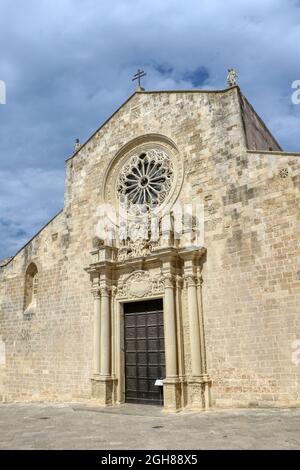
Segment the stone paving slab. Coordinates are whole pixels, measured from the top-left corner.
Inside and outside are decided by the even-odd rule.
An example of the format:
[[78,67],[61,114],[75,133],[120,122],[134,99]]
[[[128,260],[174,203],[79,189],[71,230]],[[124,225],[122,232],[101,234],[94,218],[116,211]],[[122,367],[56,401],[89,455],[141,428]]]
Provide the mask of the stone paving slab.
[[112,408],[101,408],[80,403],[40,404],[0,404],[0,449],[147,449],[163,450],[180,449],[300,449],[300,409],[250,409],[216,410],[201,413],[189,412],[174,414],[164,413],[160,407],[132,405],[123,405]]

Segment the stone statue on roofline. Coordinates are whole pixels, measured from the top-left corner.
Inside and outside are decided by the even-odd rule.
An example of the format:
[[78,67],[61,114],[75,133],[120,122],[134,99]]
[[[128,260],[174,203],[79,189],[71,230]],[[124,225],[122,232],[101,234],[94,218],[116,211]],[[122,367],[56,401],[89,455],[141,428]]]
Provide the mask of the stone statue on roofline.
[[227,83],[228,87],[236,86],[237,84],[237,73],[235,69],[231,68],[229,70],[228,68]]

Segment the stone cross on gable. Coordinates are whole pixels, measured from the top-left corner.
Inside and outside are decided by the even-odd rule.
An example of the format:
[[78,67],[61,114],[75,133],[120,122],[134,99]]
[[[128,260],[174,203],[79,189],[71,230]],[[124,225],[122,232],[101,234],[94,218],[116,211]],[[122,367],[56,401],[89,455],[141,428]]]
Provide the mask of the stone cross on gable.
[[147,75],[143,70],[138,69],[136,73],[134,75],[132,81],[138,80],[137,92],[138,91],[144,91],[144,88],[141,87],[141,78]]

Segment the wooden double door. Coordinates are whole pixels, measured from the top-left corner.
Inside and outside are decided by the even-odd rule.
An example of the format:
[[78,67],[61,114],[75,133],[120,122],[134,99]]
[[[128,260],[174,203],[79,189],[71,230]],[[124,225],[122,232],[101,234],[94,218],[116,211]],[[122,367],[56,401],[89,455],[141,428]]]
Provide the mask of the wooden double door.
[[131,403],[163,405],[163,387],[154,383],[158,380],[163,380],[165,377],[165,358],[164,335],[163,312],[163,303],[162,299],[136,302],[124,304],[124,326],[125,330],[124,334],[125,346],[125,401]]

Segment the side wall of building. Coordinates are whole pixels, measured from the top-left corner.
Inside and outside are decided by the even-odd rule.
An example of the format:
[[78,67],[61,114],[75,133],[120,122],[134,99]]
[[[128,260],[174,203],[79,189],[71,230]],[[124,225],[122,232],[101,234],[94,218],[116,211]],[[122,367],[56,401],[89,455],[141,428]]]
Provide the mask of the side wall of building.
[[[81,267],[77,267],[76,259],[69,259],[68,252],[71,239],[63,211],[39,233],[9,264],[0,271],[0,339],[5,350],[0,368],[0,396],[5,400],[69,399],[79,397],[90,397],[90,368],[92,325],[92,305],[90,297],[86,295],[90,285]],[[26,270],[30,263],[35,263],[38,270],[37,303],[35,312],[27,314],[24,310],[24,301]],[[80,283],[72,274],[72,269],[80,269]]]
[[[300,156],[271,153],[246,152],[236,159],[240,164],[240,171],[232,173],[224,168],[222,175],[223,185],[214,190],[211,186],[205,191],[206,207],[206,217],[205,244],[207,248],[207,260],[204,266],[203,279],[204,308],[209,370],[213,380],[213,398],[219,405],[246,405],[258,403],[300,403],[300,366],[293,359],[295,352],[293,342],[300,338],[300,217],[300,193],[299,189],[300,173]],[[199,175],[199,180],[205,181],[206,175]]]
[[251,105],[245,97],[240,93],[240,97],[242,116],[245,131],[246,141],[248,149],[253,150],[263,150],[272,151],[281,150],[281,147],[265,125],[261,118],[259,117]]

